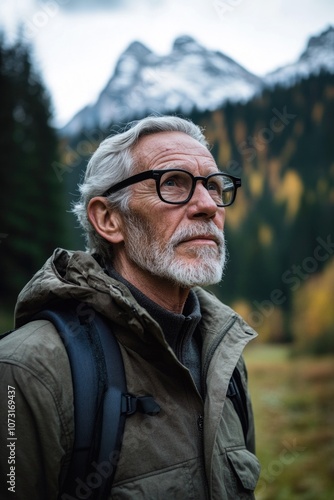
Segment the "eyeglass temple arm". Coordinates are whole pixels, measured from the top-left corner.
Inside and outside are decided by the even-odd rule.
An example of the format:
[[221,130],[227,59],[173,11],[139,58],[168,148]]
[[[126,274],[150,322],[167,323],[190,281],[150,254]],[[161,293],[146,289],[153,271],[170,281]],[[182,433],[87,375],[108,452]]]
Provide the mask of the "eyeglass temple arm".
[[106,197],[115,192],[131,185],[142,180],[143,180],[156,177],[155,176],[153,171],[148,171],[137,174],[117,183],[104,192],[102,196]]

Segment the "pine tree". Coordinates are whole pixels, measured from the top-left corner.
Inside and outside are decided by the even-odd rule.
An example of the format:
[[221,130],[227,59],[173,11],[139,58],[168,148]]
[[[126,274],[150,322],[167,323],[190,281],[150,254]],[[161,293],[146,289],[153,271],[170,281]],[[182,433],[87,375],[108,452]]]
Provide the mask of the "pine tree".
[[2,308],[12,308],[20,288],[26,283],[42,264],[56,246],[66,246],[65,213],[63,186],[57,178],[52,167],[52,162],[57,159],[57,135],[50,122],[52,116],[50,99],[41,79],[33,65],[30,48],[20,41],[15,42],[12,46],[8,46],[1,35],[0,40],[0,125],[1,129],[0,142],[0,256]]

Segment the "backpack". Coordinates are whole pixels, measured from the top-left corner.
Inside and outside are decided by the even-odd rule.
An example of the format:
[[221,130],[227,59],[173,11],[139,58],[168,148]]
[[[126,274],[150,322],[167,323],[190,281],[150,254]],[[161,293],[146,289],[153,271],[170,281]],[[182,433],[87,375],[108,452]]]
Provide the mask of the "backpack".
[[126,381],[122,357],[119,345],[106,318],[85,304],[74,301],[59,302],[35,315],[32,320],[45,319],[53,323],[65,345],[70,362],[73,384],[75,429],[74,446],[70,464],[61,481],[62,485],[58,500],[72,500],[80,498],[101,499],[108,498],[118,462],[126,418],[138,411],[153,416],[159,414],[160,408],[151,396],[137,397],[127,392]]
[[[107,499],[111,489],[119,457],[126,418],[138,411],[154,417],[160,412],[160,408],[151,395],[137,397],[127,392],[125,373],[120,348],[112,330],[112,325],[106,318],[84,303],[72,299],[65,302],[56,302],[49,307],[30,318],[30,321],[44,319],[53,323],[65,346],[70,362],[73,386],[75,431],[73,452],[70,463],[62,474],[59,500],[91,499],[98,500]],[[248,428],[248,418],[246,398],[239,371],[236,367],[229,383],[227,395],[231,400],[240,419],[246,443]]]

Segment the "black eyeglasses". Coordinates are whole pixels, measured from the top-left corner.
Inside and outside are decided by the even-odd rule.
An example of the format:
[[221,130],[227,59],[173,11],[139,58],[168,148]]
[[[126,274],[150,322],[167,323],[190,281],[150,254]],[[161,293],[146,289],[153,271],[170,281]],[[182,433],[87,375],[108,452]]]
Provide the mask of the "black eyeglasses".
[[218,207],[225,207],[230,205],[235,201],[237,189],[241,186],[241,179],[222,172],[213,173],[205,177],[201,176],[193,176],[190,172],[180,169],[166,169],[164,170],[149,170],[132,176],[112,186],[101,195],[107,197],[107,196],[133,184],[152,178],[156,181],[156,188],[158,196],[163,202],[171,204],[185,204],[190,200],[194,193],[197,181],[201,181]]

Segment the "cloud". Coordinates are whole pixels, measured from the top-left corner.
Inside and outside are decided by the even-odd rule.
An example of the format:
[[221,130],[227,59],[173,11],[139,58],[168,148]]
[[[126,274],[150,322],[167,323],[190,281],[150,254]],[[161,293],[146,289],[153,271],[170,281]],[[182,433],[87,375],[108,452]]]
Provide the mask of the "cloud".
[[[134,0],[41,0],[41,4],[57,3],[59,7],[65,11],[87,11],[91,10],[95,11],[102,10],[114,11],[118,11],[127,10],[137,2]],[[143,0],[147,3],[156,4],[158,0]]]

